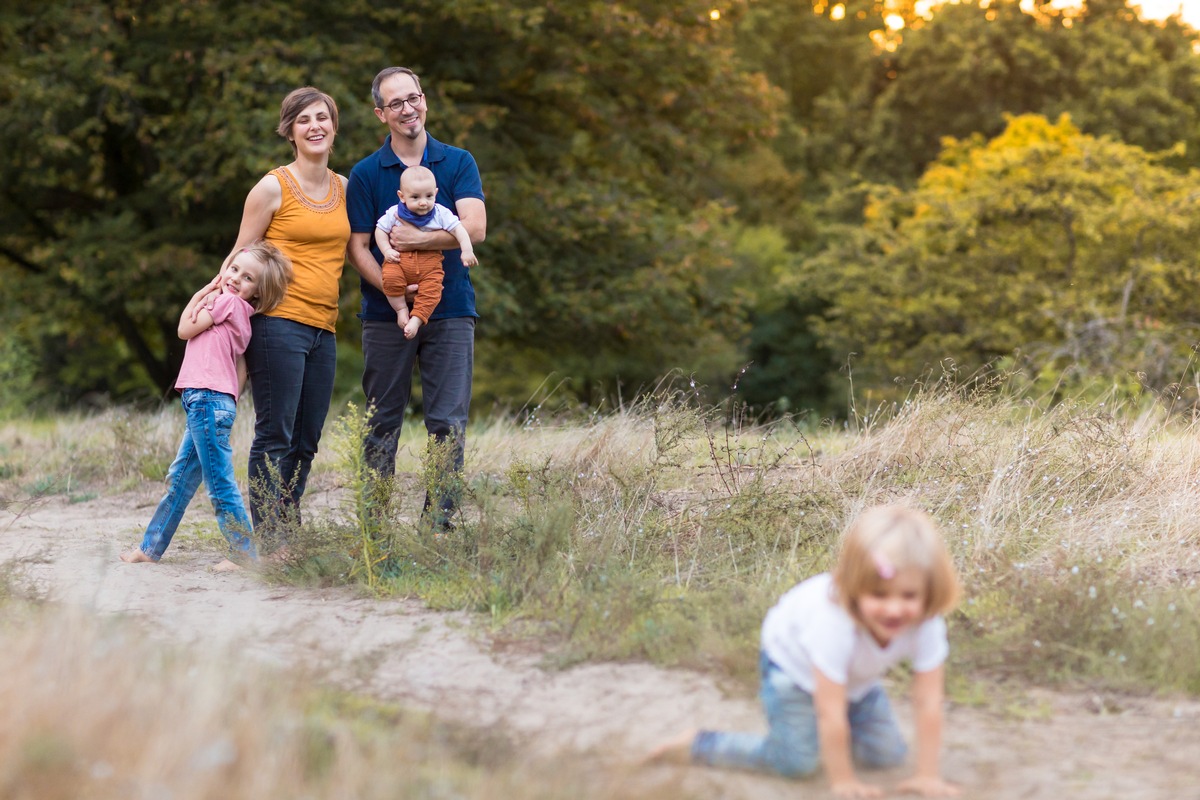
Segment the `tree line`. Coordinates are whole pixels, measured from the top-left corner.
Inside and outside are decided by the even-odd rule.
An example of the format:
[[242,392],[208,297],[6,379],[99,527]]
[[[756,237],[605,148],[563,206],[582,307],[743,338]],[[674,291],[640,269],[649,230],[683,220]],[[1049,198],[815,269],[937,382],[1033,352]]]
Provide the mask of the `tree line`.
[[[180,305],[215,269],[233,241],[245,193],[264,172],[289,158],[286,143],[274,135],[279,99],[294,86],[314,84],[340,102],[342,123],[332,166],[344,174],[387,133],[370,112],[369,80],[385,64],[412,66],[429,84],[432,134],[474,152],[483,173],[491,224],[475,277],[481,308],[477,398],[520,403],[550,374],[563,397],[590,403],[636,394],[673,369],[720,393],[736,381],[741,398],[758,410],[836,412],[835,389],[849,365],[857,385],[887,394],[933,370],[1012,366],[1035,378],[1117,376],[1120,381],[1167,385],[1188,369],[1195,322],[1200,83],[1195,31],[1177,19],[1145,22],[1117,0],[1094,0],[1080,9],[1022,12],[1014,1],[941,6],[926,20],[911,5],[815,0],[587,2],[427,0],[398,4],[206,0],[55,0],[0,11],[0,205],[1,373],[10,393],[68,405],[93,392],[121,399],[161,395],[172,384],[183,350],[173,333]],[[347,269],[339,334],[350,349],[357,340],[357,280]]]

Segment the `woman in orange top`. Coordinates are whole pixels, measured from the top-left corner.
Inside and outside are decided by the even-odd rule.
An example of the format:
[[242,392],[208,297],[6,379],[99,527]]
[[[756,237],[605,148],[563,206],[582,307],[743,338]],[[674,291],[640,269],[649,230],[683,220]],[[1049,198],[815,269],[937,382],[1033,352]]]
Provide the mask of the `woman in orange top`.
[[277,246],[293,263],[294,277],[284,301],[271,312],[252,317],[252,336],[245,355],[255,409],[255,433],[249,456],[250,507],[255,530],[278,535],[300,520],[299,506],[332,397],[336,363],[334,331],[338,312],[339,283],[350,233],[345,200],[346,179],[327,168],[338,126],[338,110],[333,98],[310,86],[290,92],[282,102],[277,133],[289,141],[295,160],[266,174],[247,195],[238,238],[230,257],[255,240],[262,238]]

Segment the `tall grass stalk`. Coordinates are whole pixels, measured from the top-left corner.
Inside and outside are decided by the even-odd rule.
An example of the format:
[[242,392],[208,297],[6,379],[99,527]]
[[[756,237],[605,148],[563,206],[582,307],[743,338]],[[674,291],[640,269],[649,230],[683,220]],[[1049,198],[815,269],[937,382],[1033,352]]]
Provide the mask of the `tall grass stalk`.
[[334,448],[341,458],[341,469],[346,478],[346,504],[355,532],[355,555],[350,572],[351,578],[362,578],[373,592],[377,589],[383,563],[388,557],[388,547],[381,537],[381,521],[388,508],[388,486],[367,462],[364,445],[369,427],[368,421],[370,409],[360,414],[356,406],[350,402],[345,413],[333,423]]

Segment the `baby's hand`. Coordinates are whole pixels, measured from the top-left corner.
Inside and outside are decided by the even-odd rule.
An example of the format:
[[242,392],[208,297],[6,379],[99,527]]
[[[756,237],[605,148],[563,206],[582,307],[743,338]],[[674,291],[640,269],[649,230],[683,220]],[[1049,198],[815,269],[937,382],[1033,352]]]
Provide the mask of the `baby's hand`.
[[392,262],[399,262],[400,258],[400,252],[394,249],[389,249],[384,252],[385,261]]
[[896,787],[899,792],[907,794],[915,794],[925,797],[956,797],[961,795],[961,788],[938,777],[917,777],[908,778]]
[[840,798],[871,798],[882,797],[884,793],[881,788],[860,782],[856,778],[845,781],[831,784],[831,789],[834,795]]
[[468,267],[476,266],[478,264],[478,260],[473,251],[470,252],[464,251],[461,256],[461,260],[464,265]]

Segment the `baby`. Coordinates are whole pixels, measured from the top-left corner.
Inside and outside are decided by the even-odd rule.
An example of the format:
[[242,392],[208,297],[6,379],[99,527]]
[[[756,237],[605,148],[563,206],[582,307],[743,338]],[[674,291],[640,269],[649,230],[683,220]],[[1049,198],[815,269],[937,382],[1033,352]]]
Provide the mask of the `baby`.
[[[397,315],[397,321],[408,339],[414,338],[420,326],[426,323],[441,299],[443,275],[441,251],[397,251],[390,245],[389,234],[399,219],[407,221],[424,231],[446,230],[454,235],[460,245],[462,263],[468,267],[478,264],[468,233],[452,210],[436,202],[438,189],[434,174],[424,166],[412,166],[402,171],[398,196],[400,203],[389,208],[378,220],[375,235],[377,245],[385,260],[382,268],[384,293]],[[405,298],[407,286],[412,284],[418,285],[411,316]]]

